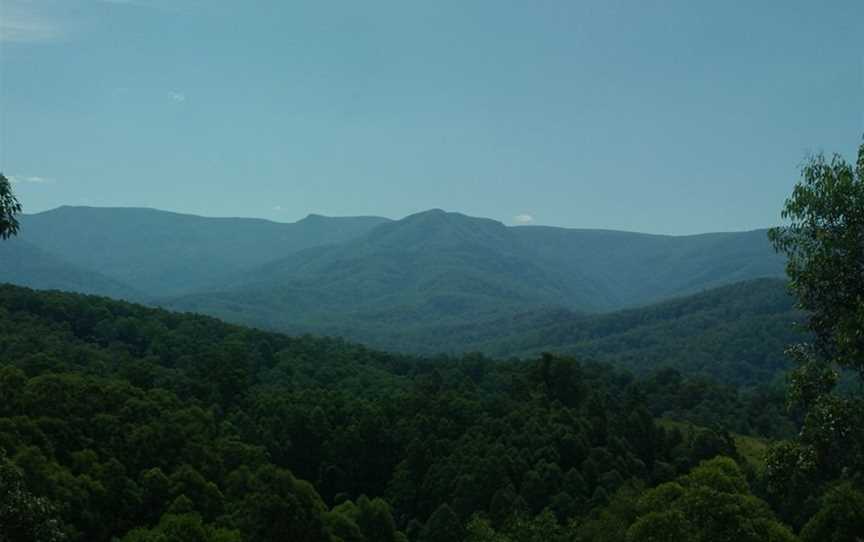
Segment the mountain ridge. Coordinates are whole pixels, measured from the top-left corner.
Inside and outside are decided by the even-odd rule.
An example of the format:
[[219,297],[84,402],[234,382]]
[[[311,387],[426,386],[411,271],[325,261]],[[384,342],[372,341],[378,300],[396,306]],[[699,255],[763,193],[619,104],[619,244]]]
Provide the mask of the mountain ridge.
[[304,220],[293,223],[281,223],[255,218],[210,218],[145,208],[65,207],[22,217],[19,237],[81,268],[102,273],[121,282],[133,284],[152,297],[178,294],[217,284],[235,274],[271,260],[280,255],[311,246],[340,242],[363,232],[387,219],[372,217],[347,217]]
[[[544,226],[508,226],[498,221],[434,208],[396,220],[374,217],[328,217],[313,213],[294,223],[278,223],[261,219],[207,218],[143,208],[62,207],[49,212],[23,216],[20,240],[81,270],[132,286],[141,293],[140,300],[178,310],[203,312],[234,322],[282,331],[338,334],[379,345],[414,343],[419,349],[445,329],[481,325],[521,314],[563,309],[572,313],[607,313],[647,305],[733,283],[763,277],[783,277],[784,259],[773,252],[763,230],[678,236]],[[109,291],[87,291],[111,296],[113,286],[95,281]],[[0,280],[16,280],[0,272]]]
[[[245,273],[240,281],[225,289],[165,300],[166,308],[200,311],[243,324],[281,330],[342,335],[382,347],[412,343],[407,351],[439,336],[440,329],[468,327],[530,311],[565,310],[577,313],[602,313],[649,304],[748,279],[783,276],[783,261],[771,250],[763,230],[676,237],[604,231],[567,230],[544,227],[508,227],[500,222],[432,209],[377,226],[364,235],[337,245],[303,250]],[[609,237],[619,238],[619,243],[609,243]]]

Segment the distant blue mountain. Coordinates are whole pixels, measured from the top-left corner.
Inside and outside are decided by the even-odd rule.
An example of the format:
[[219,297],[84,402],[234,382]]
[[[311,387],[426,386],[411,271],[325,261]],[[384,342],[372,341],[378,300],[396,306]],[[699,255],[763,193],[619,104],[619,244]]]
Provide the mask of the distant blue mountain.
[[437,337],[439,350],[448,349],[443,337],[432,331],[445,326],[461,326],[554,307],[578,314],[614,311],[665,300],[748,279],[783,276],[783,260],[770,248],[764,231],[674,237],[621,232],[538,227],[507,227],[496,221],[434,210],[379,225],[360,237],[340,244],[300,251],[247,272],[221,289],[165,300],[165,306],[213,314],[231,321],[277,329],[342,335],[386,347],[427,350]]
[[374,217],[334,218],[312,215],[295,223],[279,223],[258,219],[236,218],[208,218],[149,209],[136,208],[61,207],[50,211],[22,217],[20,238],[80,268],[98,272],[129,285],[151,297],[171,295],[198,290],[217,284],[246,270],[308,247],[342,242],[365,233],[387,219]]
[[[377,217],[332,218],[314,215],[290,224],[243,218],[207,218],[148,209],[65,207],[23,218],[21,235],[14,244],[0,243],[6,254],[0,268],[0,281],[140,299],[171,308],[206,313],[236,322],[285,331],[340,335],[384,347],[420,351],[447,351],[457,348],[475,348],[502,354],[517,350],[536,350],[547,344],[569,345],[555,319],[570,321],[576,317],[646,305],[750,279],[783,277],[784,260],[769,247],[765,230],[685,236],[668,236],[612,231],[526,226],[508,227],[496,221],[435,209],[394,221]],[[472,340],[469,330],[489,328],[508,332]],[[505,323],[519,314],[526,325],[511,329]],[[536,344],[524,336],[528,332],[545,338]]]

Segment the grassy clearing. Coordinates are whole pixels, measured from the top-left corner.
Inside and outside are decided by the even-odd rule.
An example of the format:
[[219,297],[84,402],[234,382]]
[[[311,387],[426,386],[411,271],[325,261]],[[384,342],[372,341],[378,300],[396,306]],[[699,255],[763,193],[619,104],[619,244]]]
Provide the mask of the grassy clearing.
[[[731,433],[736,445],[736,449],[743,459],[760,473],[764,468],[766,454],[770,443],[767,439],[734,433]],[[667,429],[678,428],[682,433],[686,434],[688,430],[692,429],[697,430],[706,428],[688,422],[669,419],[667,418],[659,418],[655,420],[660,426]]]

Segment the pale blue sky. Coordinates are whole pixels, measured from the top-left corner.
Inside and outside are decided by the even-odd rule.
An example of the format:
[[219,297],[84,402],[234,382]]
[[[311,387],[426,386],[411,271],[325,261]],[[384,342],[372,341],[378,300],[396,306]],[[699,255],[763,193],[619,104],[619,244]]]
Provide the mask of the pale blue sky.
[[864,1],[622,1],[376,1],[0,0],[0,170],[16,178],[15,188],[29,213],[67,204],[153,207],[210,216],[252,216],[290,222],[308,214],[401,216],[435,207],[514,223],[516,215],[531,215],[538,224],[676,233],[750,229],[775,224],[805,153],[823,150],[852,156],[864,132]]

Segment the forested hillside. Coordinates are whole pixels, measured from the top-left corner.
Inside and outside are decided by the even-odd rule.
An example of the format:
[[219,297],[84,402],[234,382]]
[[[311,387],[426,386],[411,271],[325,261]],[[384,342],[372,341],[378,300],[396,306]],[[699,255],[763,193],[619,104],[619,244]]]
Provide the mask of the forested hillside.
[[[642,381],[604,365],[547,355],[530,362],[495,362],[479,356],[427,359],[381,353],[337,340],[285,336],[232,326],[207,317],[172,313],[106,299],[0,286],[0,443],[4,483],[18,491],[7,514],[76,540],[173,540],[182,534],[189,540],[481,540],[494,529],[516,541],[555,537],[582,540],[600,517],[594,512],[648,487],[672,481],[718,453],[738,458],[734,438],[722,428],[735,419],[753,419],[752,428],[786,425],[776,397],[726,393],[722,412],[709,406],[723,396],[716,384],[693,382],[672,371]],[[763,518],[752,539],[769,532],[787,541],[788,533],[748,488],[745,476],[755,474],[743,463],[709,463],[677,483],[696,488],[728,476],[734,485],[720,489],[746,501]],[[654,416],[675,414],[675,410],[707,413],[702,423],[718,428],[686,432],[657,425]],[[750,512],[743,510],[729,521],[745,521]]]
[[674,297],[678,297],[735,282],[764,277],[782,277],[784,259],[772,251],[765,230],[713,233],[680,236],[654,235],[618,231],[574,229],[538,226],[521,226],[512,228],[513,235],[530,248],[544,264],[575,276],[583,274],[601,281],[607,288],[608,301],[603,310],[612,310],[643,305]]
[[462,334],[528,313],[597,313],[689,294],[744,279],[781,276],[783,259],[769,248],[765,231],[678,237],[556,228],[507,227],[497,222],[434,209],[376,227],[366,235],[341,244],[304,250],[250,271],[222,288],[159,301],[161,306],[210,314],[234,322],[290,332],[338,335],[383,348],[417,352],[482,350],[505,355],[520,353],[530,347],[545,348],[519,336],[536,330],[515,329],[515,338],[497,336],[497,345],[458,339],[441,344],[441,328],[453,328]]
[[[21,241],[39,251],[16,254],[17,266],[40,269],[38,274],[25,274],[0,267],[0,281],[130,298],[169,308],[210,314],[237,323],[288,332],[338,335],[379,347],[420,353],[477,350],[508,356],[546,347],[524,336],[547,331],[516,329],[513,337],[493,336],[440,344],[441,328],[466,328],[465,335],[528,313],[542,319],[551,314],[593,314],[649,304],[748,279],[782,276],[783,259],[769,247],[765,231],[679,236],[543,227],[508,227],[497,221],[437,210],[418,213],[396,221],[373,217],[335,218],[313,215],[291,224],[252,219],[199,217],[149,209],[63,207],[43,213],[22,216]],[[65,267],[75,268],[75,274],[91,274],[87,279],[70,280]],[[41,261],[47,257],[62,263],[53,271]],[[135,295],[118,293],[118,284]],[[549,347],[562,347],[557,338]]]
[[612,363],[638,373],[653,371],[661,367],[674,367],[686,373],[709,375],[721,381],[742,385],[768,383],[780,376],[790,365],[784,351],[787,345],[804,340],[806,315],[796,308],[785,281],[777,279],[760,279],[717,288],[698,294],[639,308],[601,315],[581,315],[562,310],[539,311],[472,325],[441,327],[435,335],[447,341],[429,341],[424,345],[430,350],[479,351],[494,356],[532,356],[544,351],[554,351]]
[[[209,218],[143,208],[110,208],[65,206],[47,212],[22,216],[20,238],[59,258],[83,269],[101,273],[117,281],[133,286],[148,298],[170,295],[207,288],[235,278],[239,273],[306,248],[342,242],[365,233],[387,219],[375,217],[346,217],[334,218],[312,215],[295,223],[278,223],[266,220],[239,218]],[[14,282],[0,273],[0,281]]]
[[[806,335],[801,325],[807,318],[795,308],[784,281],[777,279],[761,279],[717,288],[698,294],[639,308],[598,315],[579,314],[565,309],[542,309],[486,320],[458,323],[425,322],[407,317],[403,320],[384,314],[343,322],[322,323],[311,329],[320,334],[344,337],[388,350],[427,354],[477,352],[496,357],[531,357],[547,351],[570,354],[610,363],[642,374],[664,367],[672,367],[688,374],[703,374],[727,383],[748,386],[769,382],[782,383],[782,374],[790,364],[784,352],[787,345],[802,340]],[[244,306],[268,302],[262,290],[260,296],[237,298],[235,308],[241,314]],[[295,332],[309,331],[310,327],[285,325]],[[217,313],[191,302],[190,308]],[[333,295],[334,304],[340,296]]]

